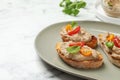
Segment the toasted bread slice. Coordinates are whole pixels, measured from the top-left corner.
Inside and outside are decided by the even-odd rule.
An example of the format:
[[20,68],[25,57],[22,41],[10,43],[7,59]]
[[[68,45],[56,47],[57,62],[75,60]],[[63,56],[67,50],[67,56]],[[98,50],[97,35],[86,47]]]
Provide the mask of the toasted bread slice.
[[103,39],[104,38],[106,34],[99,34],[98,38],[99,44],[102,50],[104,51],[108,58],[111,63],[119,67],[120,67],[120,59],[118,59],[112,56],[112,54],[115,52],[113,51],[108,48],[107,47],[104,42]]
[[[97,38],[92,34],[86,31],[84,28],[80,27],[80,31],[74,34],[70,35],[68,31],[67,32],[65,28],[67,27],[63,27],[61,31],[60,32],[61,37],[63,41],[64,42],[73,41],[74,42],[78,42],[82,41],[86,43],[86,45],[92,48],[96,48],[97,44]],[[74,30],[73,29],[73,31],[74,31]]]
[[69,65],[76,68],[88,69],[92,69],[99,68],[101,65],[102,67],[103,62],[103,58],[101,54],[99,54],[99,58],[95,60],[87,60],[77,61],[70,58],[67,58],[61,51],[61,46],[62,42],[58,42],[56,45],[56,49],[60,58]]

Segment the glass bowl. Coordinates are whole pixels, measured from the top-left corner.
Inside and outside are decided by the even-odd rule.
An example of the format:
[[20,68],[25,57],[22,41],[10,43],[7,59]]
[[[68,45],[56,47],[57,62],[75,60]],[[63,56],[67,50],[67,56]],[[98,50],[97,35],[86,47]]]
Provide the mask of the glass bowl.
[[108,16],[120,18],[120,0],[101,0],[102,5],[103,9]]

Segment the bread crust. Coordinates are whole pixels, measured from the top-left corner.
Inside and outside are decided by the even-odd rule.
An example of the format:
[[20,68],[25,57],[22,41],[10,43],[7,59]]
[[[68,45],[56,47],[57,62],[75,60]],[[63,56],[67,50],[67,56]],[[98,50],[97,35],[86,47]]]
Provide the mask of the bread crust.
[[[97,42],[98,42],[96,37],[93,35],[91,40],[88,42],[86,42],[86,45],[92,48],[96,48],[97,46]],[[61,37],[64,43],[65,42],[71,41],[76,42],[76,41],[69,39],[67,36],[61,35],[63,37]]]
[[60,43],[57,43],[56,45],[56,49],[60,58],[69,65],[76,68],[89,69],[95,69],[100,67],[101,65],[102,67],[103,62],[103,58],[101,54],[99,55],[99,59],[95,60],[88,60],[90,61],[87,60],[83,61],[79,61],[73,60],[69,58],[65,57],[67,56],[64,56],[63,52],[62,54],[61,51],[59,47],[60,45]]
[[[107,51],[105,47],[106,47],[103,43],[102,39],[101,38],[103,37],[98,36],[99,44],[102,50],[104,51],[108,58],[111,63],[119,67],[120,67],[120,60],[118,59],[116,59],[111,56],[112,52]],[[100,35],[102,35],[101,33]]]
[[97,42],[98,44],[97,38],[94,36],[92,36],[92,38],[88,43],[87,41],[86,45],[92,48],[96,48],[97,46]]

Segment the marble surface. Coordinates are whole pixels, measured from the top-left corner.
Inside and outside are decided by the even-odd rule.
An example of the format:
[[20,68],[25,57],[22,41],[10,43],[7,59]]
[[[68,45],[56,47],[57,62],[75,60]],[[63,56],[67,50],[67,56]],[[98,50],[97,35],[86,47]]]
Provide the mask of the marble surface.
[[80,14],[76,17],[71,16],[63,14],[60,7],[59,8],[59,4],[60,0],[0,0],[0,76],[0,80],[84,80],[84,79],[67,74],[58,70],[47,64],[43,61],[40,58],[36,53],[34,47],[34,40],[36,36],[42,29],[51,24],[57,22],[69,20],[98,20],[95,16],[94,5],[96,0],[84,0],[87,2],[87,6],[85,9],[81,9],[81,10]]

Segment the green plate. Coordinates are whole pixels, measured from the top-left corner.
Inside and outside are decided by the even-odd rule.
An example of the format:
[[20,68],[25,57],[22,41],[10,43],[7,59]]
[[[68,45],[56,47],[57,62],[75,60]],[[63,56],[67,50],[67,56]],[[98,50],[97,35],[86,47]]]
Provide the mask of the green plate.
[[[49,64],[54,67],[67,73],[84,78],[90,79],[107,80],[120,80],[120,68],[119,68],[115,66],[111,63],[109,61],[107,57],[104,52],[103,52],[99,46],[98,46],[97,50],[101,52],[103,55],[104,59],[104,63],[102,67],[98,69],[84,70],[86,69],[77,69],[70,66],[65,63],[61,60],[57,54],[56,49],[55,51],[55,46],[57,42],[62,41],[60,37],[60,34],[59,34],[62,27],[66,25],[68,23],[70,23],[70,21],[65,21],[67,22],[62,22],[53,24],[47,27],[40,32],[37,36],[35,40],[35,47],[37,52],[41,58],[42,59]],[[76,21],[80,26],[84,28],[88,31],[93,34],[97,37],[99,33],[108,32],[112,32],[116,34],[119,34],[120,32],[120,25],[118,25],[107,23],[95,21]]]

